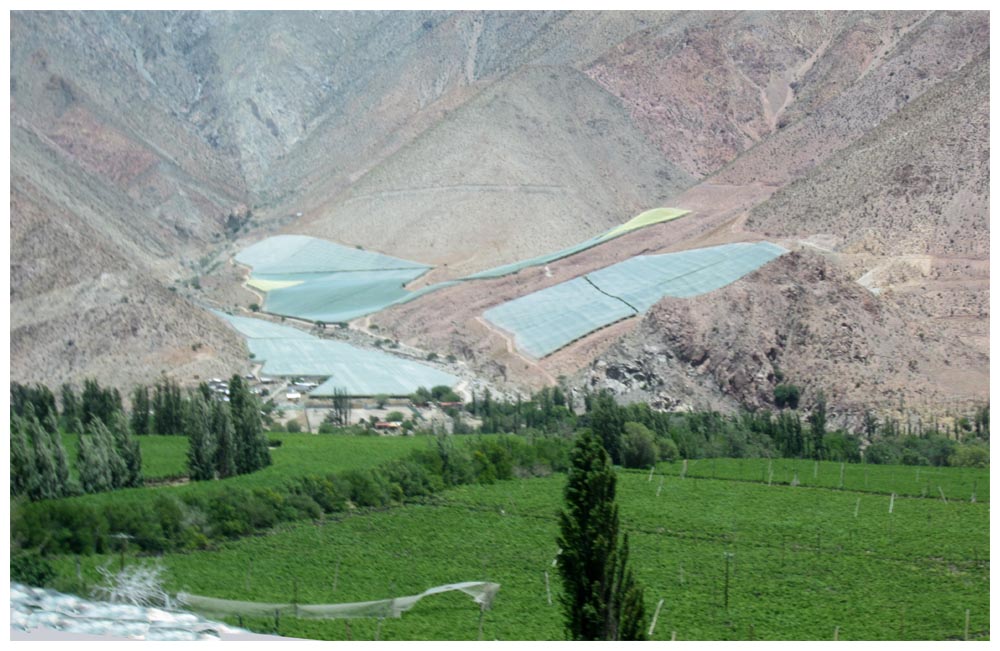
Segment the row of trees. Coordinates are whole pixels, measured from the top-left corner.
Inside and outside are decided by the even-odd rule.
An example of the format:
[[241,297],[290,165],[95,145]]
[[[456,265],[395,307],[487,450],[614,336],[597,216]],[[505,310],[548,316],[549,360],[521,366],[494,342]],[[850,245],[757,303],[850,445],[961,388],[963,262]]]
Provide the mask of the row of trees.
[[[234,375],[230,382],[230,402],[223,402],[204,384],[186,396],[175,382],[164,380],[153,388],[137,387],[133,393],[133,409],[129,415],[123,408],[117,389],[101,387],[96,380],[87,380],[79,397],[69,384],[61,387],[62,412],[57,409],[54,393],[43,385],[28,386],[15,383],[11,384],[11,495],[37,500],[143,485],[141,450],[136,434],[186,434],[190,440],[188,457],[191,479],[200,480],[249,473],[267,466],[271,461],[259,402],[239,375]],[[79,434],[74,479],[71,474],[62,437],[64,431]]]
[[189,436],[188,464],[190,479],[195,480],[207,480],[254,472],[271,464],[268,440],[263,429],[259,402],[249,389],[241,377],[234,375],[229,383],[230,403],[212,399],[207,387],[195,392],[181,404],[181,429]]
[[10,489],[12,497],[25,496],[31,500],[49,499],[126,487],[141,486],[143,482],[141,452],[138,442],[132,435],[123,412],[112,413],[110,428],[95,416],[87,426],[77,419],[73,428],[80,433],[76,458],[77,478],[72,478],[62,437],[53,412],[47,413],[43,424],[34,413],[34,405],[19,405],[22,413],[11,410]]

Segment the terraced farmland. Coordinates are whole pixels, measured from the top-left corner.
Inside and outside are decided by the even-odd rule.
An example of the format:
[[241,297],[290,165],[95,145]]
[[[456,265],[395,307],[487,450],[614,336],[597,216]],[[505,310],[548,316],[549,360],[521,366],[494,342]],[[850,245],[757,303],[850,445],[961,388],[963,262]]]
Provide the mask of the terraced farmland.
[[[968,610],[970,639],[989,637],[989,507],[981,502],[902,497],[911,468],[888,469],[880,476],[887,494],[696,477],[693,463],[682,480],[678,463],[654,473],[619,471],[618,499],[624,527],[630,534],[634,567],[646,590],[647,610],[664,601],[652,638],[660,640],[727,639],[962,639]],[[482,639],[563,639],[556,573],[556,513],[562,504],[563,475],[452,489],[425,503],[280,528],[268,535],[231,542],[214,551],[164,556],[171,588],[213,597],[272,602],[333,603],[368,600],[416,593],[436,584],[487,579],[503,586],[482,622]],[[479,608],[462,594],[428,597],[399,620],[308,621],[282,617],[278,628],[283,635],[325,639],[476,639],[479,635]],[[272,631],[274,620],[244,619],[258,630]],[[92,576],[100,558],[84,559],[86,576]],[[730,574],[727,593],[725,579],[727,554]],[[69,572],[73,558],[61,562]]]

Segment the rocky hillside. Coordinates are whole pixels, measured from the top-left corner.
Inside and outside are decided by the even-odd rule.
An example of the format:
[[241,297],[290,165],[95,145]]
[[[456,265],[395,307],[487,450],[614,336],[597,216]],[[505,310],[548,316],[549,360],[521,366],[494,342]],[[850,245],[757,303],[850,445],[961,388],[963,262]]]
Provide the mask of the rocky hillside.
[[[465,359],[484,375],[520,388],[593,375],[629,396],[636,386],[594,369],[649,368],[637,337],[656,342],[653,358],[679,359],[690,342],[675,339],[682,325],[694,332],[722,306],[716,294],[685,304],[667,301],[646,316],[601,331],[543,360],[524,359],[501,333],[485,330],[478,316],[490,305],[640,253],[666,252],[716,243],[770,238],[800,252],[783,280],[763,273],[789,296],[810,296],[817,267],[830,279],[821,301],[783,304],[758,277],[733,293],[796,312],[812,333],[876,313],[901,325],[890,344],[863,345],[906,361],[904,370],[870,366],[825,341],[803,342],[783,355],[779,370],[791,374],[827,359],[832,366],[808,380],[850,408],[865,391],[884,403],[978,399],[988,370],[988,122],[989,13],[970,12],[13,12],[11,20],[11,369],[14,380],[54,382],[92,376],[124,386],[170,373],[182,378],[240,370],[245,363],[243,343],[202,308],[244,309],[258,298],[240,287],[240,271],[228,262],[236,250],[271,233],[304,233],[439,265],[438,280],[576,243],[657,204],[688,208],[690,217],[628,236],[552,266],[550,277],[531,270],[480,287],[454,287],[372,317],[389,336]],[[700,381],[683,380],[678,365],[657,362],[647,386],[674,385],[663,401],[729,405],[767,402],[769,374],[734,369],[784,327],[773,314],[744,314],[765,329],[698,340],[710,353]],[[948,360],[960,360],[968,375],[950,378]],[[876,319],[863,330],[884,335]]]
[[988,399],[988,358],[935,330],[857,284],[822,253],[806,250],[789,254],[724,289],[692,299],[665,299],[652,309],[632,332],[616,343],[576,379],[594,389],[608,388],[628,399],[649,400],[665,408],[705,408],[729,410],[738,406],[773,407],[775,385],[785,383],[801,387],[803,407],[812,406],[821,390],[834,407],[839,422],[858,422],[866,408],[877,412],[928,413],[933,406],[946,405],[957,408]]

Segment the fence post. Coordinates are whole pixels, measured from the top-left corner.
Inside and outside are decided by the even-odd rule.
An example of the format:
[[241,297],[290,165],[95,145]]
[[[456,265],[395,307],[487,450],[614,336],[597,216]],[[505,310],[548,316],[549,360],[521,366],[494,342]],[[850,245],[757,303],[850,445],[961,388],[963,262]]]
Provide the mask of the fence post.
[[653,616],[648,632],[647,637],[652,638],[653,634],[661,608],[664,602],[664,598],[661,598],[658,603]]

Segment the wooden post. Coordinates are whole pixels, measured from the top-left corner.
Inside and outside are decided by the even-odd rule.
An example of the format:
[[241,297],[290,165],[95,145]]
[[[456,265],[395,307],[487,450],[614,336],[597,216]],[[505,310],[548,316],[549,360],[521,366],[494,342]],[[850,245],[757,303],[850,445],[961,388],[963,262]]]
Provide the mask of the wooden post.
[[384,618],[380,617],[378,619],[377,626],[375,634],[374,641],[379,641],[380,637],[380,633]]
[[275,609],[274,614],[275,622],[275,626],[274,630],[276,634],[280,632],[280,611],[277,609]]
[[478,625],[478,640],[482,642],[483,636],[483,624],[485,608],[484,609],[484,604],[480,604],[480,609]]
[[892,493],[890,498],[889,511],[888,511],[890,514],[893,513],[894,503],[895,493]]
[[549,575],[546,569],[544,573],[547,601],[548,605],[552,606],[552,601],[551,597]]
[[652,638],[656,624],[659,613],[664,602],[664,598],[661,598],[658,603],[653,616],[648,632],[647,637]]
[[939,492],[943,501],[947,504],[947,500],[943,491],[942,487],[939,484]]
[[844,482],[845,464],[843,461],[841,464],[840,471],[839,488],[842,489],[844,488]]
[[768,475],[767,482],[768,486],[772,486],[773,475],[772,460],[768,458]]
[[839,638],[839,626],[835,626],[833,640],[838,642]]
[[680,475],[680,479],[684,479],[686,474],[688,464],[688,460],[684,458],[682,465],[682,467]]
[[672,631],[671,637],[671,641],[676,641],[676,631]]
[[858,516],[860,505],[861,497],[857,498],[856,505],[854,513],[854,517],[857,518]]
[[348,619],[344,619],[345,626],[345,630],[346,640],[350,641],[351,640],[352,640],[350,624]]
[[237,614],[237,619],[239,628],[244,628],[243,617],[242,619],[242,614]]
[[970,616],[970,610],[966,608],[965,615],[965,620],[964,635],[963,639],[967,642],[969,638]]
[[296,576],[293,580],[293,602],[294,613],[295,617],[298,617],[298,580]]
[[661,480],[657,490],[656,496],[658,497],[660,496],[664,481],[664,477],[661,477]]
[[652,478],[655,467],[655,465],[654,465],[652,466],[651,466],[647,481],[650,482]]

